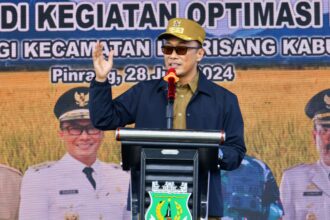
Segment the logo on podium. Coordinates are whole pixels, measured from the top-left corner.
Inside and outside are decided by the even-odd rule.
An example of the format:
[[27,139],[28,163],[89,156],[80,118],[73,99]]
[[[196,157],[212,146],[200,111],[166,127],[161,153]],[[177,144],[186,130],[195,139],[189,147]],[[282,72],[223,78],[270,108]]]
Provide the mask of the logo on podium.
[[151,203],[145,215],[145,220],[191,220],[192,218],[191,214],[188,207],[188,201],[191,194],[192,193],[188,193],[188,186],[186,182],[182,182],[180,186],[176,186],[174,182],[167,182],[162,186],[159,185],[158,181],[152,181],[152,190],[148,192],[151,199]]

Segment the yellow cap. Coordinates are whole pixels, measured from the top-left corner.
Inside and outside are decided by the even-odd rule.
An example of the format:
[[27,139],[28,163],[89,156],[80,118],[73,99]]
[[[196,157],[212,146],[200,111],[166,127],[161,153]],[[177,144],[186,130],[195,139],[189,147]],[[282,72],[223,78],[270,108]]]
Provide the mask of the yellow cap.
[[203,44],[205,37],[206,34],[204,29],[196,22],[192,20],[181,18],[172,18],[174,19],[170,19],[167,27],[166,31],[158,36],[158,39],[162,39],[166,38],[170,36],[174,36],[181,39],[185,41],[189,41],[196,40]]

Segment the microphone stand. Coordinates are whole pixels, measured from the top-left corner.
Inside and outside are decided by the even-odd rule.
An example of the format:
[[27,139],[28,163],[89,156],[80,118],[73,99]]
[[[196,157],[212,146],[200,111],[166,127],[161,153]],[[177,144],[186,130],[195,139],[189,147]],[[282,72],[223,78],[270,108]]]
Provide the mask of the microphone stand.
[[174,100],[172,101],[173,100],[168,100],[168,102],[166,108],[166,113],[167,129],[173,129],[173,123],[174,113],[173,106]]
[[173,125],[174,111],[173,106],[174,108],[175,92],[175,81],[174,77],[169,77],[168,80],[168,93],[167,97],[168,101],[166,108],[166,119],[167,129],[173,129]]

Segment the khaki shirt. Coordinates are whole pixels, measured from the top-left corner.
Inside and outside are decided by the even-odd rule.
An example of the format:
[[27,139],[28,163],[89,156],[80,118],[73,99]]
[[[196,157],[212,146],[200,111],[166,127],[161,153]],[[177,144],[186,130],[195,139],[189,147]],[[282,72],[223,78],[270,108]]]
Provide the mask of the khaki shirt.
[[0,220],[14,220],[18,219],[18,214],[20,195],[20,187],[21,183],[22,175],[19,171],[13,168],[5,166],[0,164]]
[[173,128],[176,129],[186,129],[186,109],[194,93],[196,92],[198,84],[199,75],[198,72],[191,82],[185,85],[181,85],[179,81],[176,85],[176,97],[174,103],[174,111]]

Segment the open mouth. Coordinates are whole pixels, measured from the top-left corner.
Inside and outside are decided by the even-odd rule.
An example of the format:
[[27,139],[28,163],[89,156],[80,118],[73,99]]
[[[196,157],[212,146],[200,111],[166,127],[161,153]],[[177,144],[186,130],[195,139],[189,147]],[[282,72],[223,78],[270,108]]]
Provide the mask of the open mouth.
[[170,62],[169,67],[174,68],[176,68],[180,66],[180,64],[176,63],[171,63]]
[[88,143],[84,144],[79,144],[75,146],[81,150],[87,150],[93,147],[93,144],[92,143],[86,144]]

